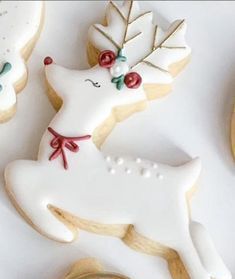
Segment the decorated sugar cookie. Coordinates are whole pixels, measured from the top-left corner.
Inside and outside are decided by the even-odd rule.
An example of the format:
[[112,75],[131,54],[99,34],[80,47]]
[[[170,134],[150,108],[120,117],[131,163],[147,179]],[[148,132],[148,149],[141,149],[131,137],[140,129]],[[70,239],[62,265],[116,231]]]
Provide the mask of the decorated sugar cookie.
[[[186,195],[198,179],[201,169],[200,159],[195,159],[181,166],[175,167],[147,160],[143,158],[133,158],[124,154],[117,154],[113,156],[101,153],[94,142],[94,133],[97,128],[110,114],[113,109],[133,104],[146,102],[146,97],[144,85],[150,81],[151,72],[156,68],[147,64],[153,63],[164,69],[169,65],[168,60],[161,64],[155,55],[148,57],[148,63],[144,63],[140,63],[135,69],[131,69],[132,64],[128,61],[130,53],[126,49],[113,50],[107,43],[107,49],[99,53],[98,64],[91,69],[82,71],[70,70],[55,64],[49,56],[44,61],[47,81],[51,88],[50,94],[52,100],[57,100],[56,105],[61,108],[49,125],[42,138],[37,160],[18,160],[8,165],[5,174],[7,191],[15,206],[30,224],[41,233],[52,239],[63,242],[70,242],[74,240],[79,229],[101,234],[109,235],[118,237],[131,247],[141,252],[164,257],[168,262],[172,278],[177,279],[230,279],[231,275],[218,255],[208,234],[201,224],[195,222],[189,217],[188,204]],[[182,23],[178,22],[166,38],[167,46],[171,46],[171,34],[178,35],[183,29]],[[181,34],[177,40],[178,46],[182,47]],[[129,2],[125,5],[136,7],[137,3]],[[151,79],[156,76],[158,72],[154,72]]]
[[26,83],[27,79],[27,70],[25,64],[25,62],[29,57],[39,35],[41,29],[43,5],[41,1],[0,1],[0,122],[4,122],[11,118],[15,111],[16,103],[16,93],[22,90]]
[[88,259],[83,259],[74,264],[71,270],[65,278],[66,279],[128,279],[128,278],[122,275],[114,273],[106,272],[105,272],[103,267],[96,259],[90,258],[86,258]]

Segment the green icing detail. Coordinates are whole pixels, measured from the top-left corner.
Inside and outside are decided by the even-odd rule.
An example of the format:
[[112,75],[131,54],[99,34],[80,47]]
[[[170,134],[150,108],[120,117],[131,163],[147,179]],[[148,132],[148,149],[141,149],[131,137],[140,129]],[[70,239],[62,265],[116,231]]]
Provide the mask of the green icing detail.
[[5,74],[11,70],[12,69],[12,65],[8,62],[6,62],[3,66],[2,70],[0,72],[0,76],[4,75]]
[[119,49],[118,52],[118,56],[122,56],[123,52],[123,49]]
[[127,60],[128,59],[124,56],[119,56],[115,59],[119,60],[117,61],[126,62]]
[[119,61],[126,62],[127,60],[127,59],[123,54],[123,49],[119,49],[118,52],[117,58],[115,58]]
[[124,75],[120,75],[122,76],[112,78],[111,82],[114,83],[116,83],[116,87],[119,91],[120,90],[123,88],[124,84]]
[[111,82],[113,83],[117,83],[119,81],[120,77],[115,77],[113,78],[112,78]]
[[118,90],[121,90],[123,88],[124,84],[125,83],[121,80],[119,80],[116,86]]
[[[12,69],[12,65],[8,62],[6,62],[3,66],[1,71],[0,72],[0,77],[4,75]],[[2,91],[3,87],[0,83],[0,93]]]

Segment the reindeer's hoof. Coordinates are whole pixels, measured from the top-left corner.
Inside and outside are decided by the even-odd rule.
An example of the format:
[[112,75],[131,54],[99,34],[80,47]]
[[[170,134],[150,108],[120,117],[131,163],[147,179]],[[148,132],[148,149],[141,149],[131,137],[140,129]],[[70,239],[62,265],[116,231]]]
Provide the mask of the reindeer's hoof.
[[47,65],[49,65],[53,63],[53,59],[51,57],[47,56],[46,58],[45,56],[44,63],[45,67]]

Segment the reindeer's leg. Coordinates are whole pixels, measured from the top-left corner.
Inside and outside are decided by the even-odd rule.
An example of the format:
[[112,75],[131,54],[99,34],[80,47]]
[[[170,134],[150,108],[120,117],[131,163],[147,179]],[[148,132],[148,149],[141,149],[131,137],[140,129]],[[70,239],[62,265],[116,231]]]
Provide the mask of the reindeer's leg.
[[[49,205],[53,197],[48,197],[48,201],[44,198],[48,196],[46,192],[47,190],[44,186],[43,180],[46,176],[39,162],[29,161],[15,161],[7,166],[5,174],[7,192],[18,210],[32,226],[41,233],[53,239],[64,242],[69,242],[73,240],[76,234],[74,229],[67,223],[60,221],[53,215],[49,209]],[[36,175],[39,171],[41,175]]]
[[[185,237],[181,238],[181,245],[174,247],[174,248],[178,253],[183,264],[184,264],[185,268],[186,269],[190,279],[211,279],[210,275],[207,272],[203,267],[190,237],[186,235]],[[179,279],[181,279],[180,276]],[[181,278],[184,279],[184,278],[185,277]]]
[[218,279],[231,279],[232,277],[231,273],[229,271],[226,267],[221,258],[217,252],[214,246],[213,242],[205,228],[204,228],[202,224],[195,222],[191,222],[190,227],[190,231],[193,243],[198,253],[202,263],[204,267],[213,278]]

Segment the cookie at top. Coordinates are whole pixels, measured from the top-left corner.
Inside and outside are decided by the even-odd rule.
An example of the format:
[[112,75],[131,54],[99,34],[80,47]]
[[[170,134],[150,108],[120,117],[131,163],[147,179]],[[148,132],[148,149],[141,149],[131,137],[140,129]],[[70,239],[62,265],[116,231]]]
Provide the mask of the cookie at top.
[[4,122],[10,119],[15,112],[16,106],[16,94],[23,89],[27,81],[27,70],[24,62],[28,59],[37,40],[42,27],[44,5],[42,1],[0,1],[0,122]]

